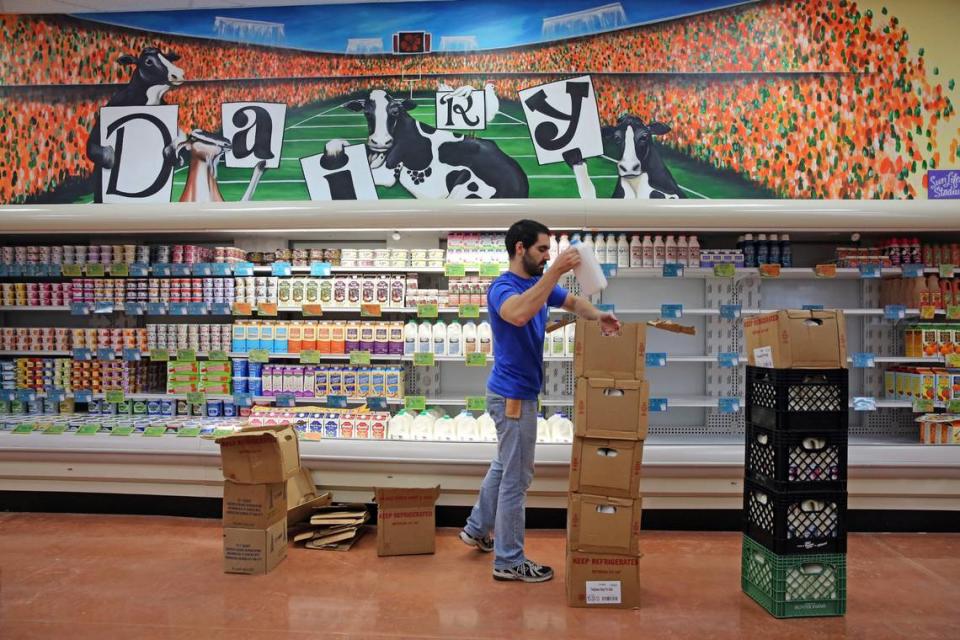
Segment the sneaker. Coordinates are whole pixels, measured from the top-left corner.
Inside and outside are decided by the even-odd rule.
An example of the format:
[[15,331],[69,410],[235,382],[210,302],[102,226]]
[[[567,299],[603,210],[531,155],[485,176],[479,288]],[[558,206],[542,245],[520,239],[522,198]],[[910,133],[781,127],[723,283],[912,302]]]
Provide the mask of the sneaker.
[[494,569],[493,576],[495,580],[508,581],[520,581],[534,583],[549,581],[553,578],[553,571],[550,567],[540,565],[530,560],[524,560],[521,564],[509,569]]
[[462,541],[469,546],[472,546],[483,552],[488,553],[494,551],[494,541],[488,536],[486,536],[479,538],[473,536],[464,530],[460,531],[459,536]]

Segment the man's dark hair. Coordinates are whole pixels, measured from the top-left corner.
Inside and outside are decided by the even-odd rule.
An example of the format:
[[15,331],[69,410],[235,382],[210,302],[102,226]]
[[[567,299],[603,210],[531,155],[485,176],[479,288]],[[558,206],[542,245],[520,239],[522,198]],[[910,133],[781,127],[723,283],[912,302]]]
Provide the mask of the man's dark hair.
[[505,240],[506,247],[508,254],[511,259],[516,255],[516,242],[522,242],[524,248],[528,249],[535,244],[540,234],[549,234],[550,230],[544,225],[533,220],[523,219],[515,223],[508,229]]

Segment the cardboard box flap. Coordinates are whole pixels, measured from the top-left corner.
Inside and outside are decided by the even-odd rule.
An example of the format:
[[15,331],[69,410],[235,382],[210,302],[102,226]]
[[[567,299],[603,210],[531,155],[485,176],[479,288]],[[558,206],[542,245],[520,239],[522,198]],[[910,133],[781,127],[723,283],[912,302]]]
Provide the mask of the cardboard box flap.
[[216,442],[220,445],[224,477],[235,482],[251,484],[283,482],[300,471],[299,446],[295,430],[290,427],[268,427],[264,428],[245,429],[217,439]]
[[311,472],[305,468],[301,468],[298,473],[287,480],[287,510],[292,509],[317,497],[317,491],[312,479]]
[[375,496],[374,501],[379,505],[379,509],[383,510],[402,509],[431,508],[435,505],[440,493],[440,485],[430,488],[375,488]]

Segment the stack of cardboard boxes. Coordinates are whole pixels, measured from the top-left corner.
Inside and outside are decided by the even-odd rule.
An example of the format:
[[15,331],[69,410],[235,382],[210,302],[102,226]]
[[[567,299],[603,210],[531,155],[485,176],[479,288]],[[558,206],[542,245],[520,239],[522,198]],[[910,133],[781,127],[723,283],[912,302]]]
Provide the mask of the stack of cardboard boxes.
[[216,440],[221,447],[224,487],[223,510],[224,571],[228,573],[267,574],[287,556],[287,521],[294,523],[308,516],[312,509],[330,503],[330,494],[318,495],[308,470],[301,468],[296,430],[289,426],[247,428]]
[[776,618],[839,615],[845,612],[846,579],[848,394],[845,326],[842,311],[782,311],[743,321],[749,364],[746,371],[744,530],[742,558],[742,589]]
[[580,607],[636,608],[640,605],[639,571],[639,536],[642,508],[639,484],[644,441],[648,427],[648,385],[644,377],[645,353],[645,325],[635,323],[624,324],[619,335],[603,336],[598,322],[577,322],[574,363],[576,376],[575,405],[575,435],[571,461],[566,580],[568,605]]

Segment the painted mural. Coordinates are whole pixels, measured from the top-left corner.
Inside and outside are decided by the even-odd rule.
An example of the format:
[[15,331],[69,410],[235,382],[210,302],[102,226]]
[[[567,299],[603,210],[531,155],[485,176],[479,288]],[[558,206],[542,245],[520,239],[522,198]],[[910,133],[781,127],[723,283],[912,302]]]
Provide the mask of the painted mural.
[[[906,7],[840,0],[775,0],[737,3],[687,0],[652,9],[640,1],[520,3],[453,1],[64,16],[0,16],[0,203],[22,203],[379,199],[596,198],[641,199],[723,198],[910,199],[956,192],[959,158],[952,45]],[[935,53],[946,60],[942,69],[927,59]]]

